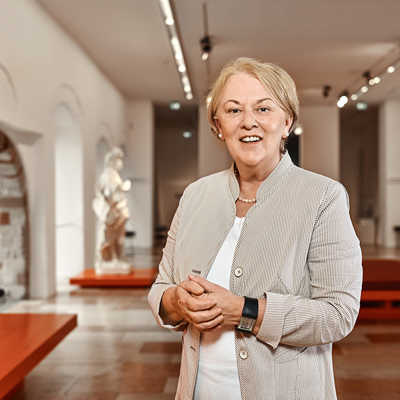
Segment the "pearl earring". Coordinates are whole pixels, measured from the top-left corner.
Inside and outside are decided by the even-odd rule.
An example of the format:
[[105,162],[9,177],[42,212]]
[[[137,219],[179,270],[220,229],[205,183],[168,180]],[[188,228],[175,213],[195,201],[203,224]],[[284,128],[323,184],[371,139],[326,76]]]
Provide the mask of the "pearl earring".
[[222,133],[218,133],[217,137],[221,140],[223,139]]

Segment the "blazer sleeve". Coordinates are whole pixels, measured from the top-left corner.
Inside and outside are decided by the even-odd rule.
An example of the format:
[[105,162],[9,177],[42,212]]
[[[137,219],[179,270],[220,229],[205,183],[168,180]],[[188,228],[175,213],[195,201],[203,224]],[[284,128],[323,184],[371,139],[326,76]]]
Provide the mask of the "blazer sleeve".
[[358,315],[362,283],[362,257],[358,239],[354,231],[349,214],[349,203],[347,193],[343,186],[337,182],[332,182],[328,187],[319,207],[311,238],[307,260],[311,283],[311,298],[269,292],[265,293],[266,301],[266,308],[257,338],[275,348],[280,344],[295,346],[306,346],[330,343],[337,341],[349,334],[353,328]]
[[177,325],[171,325],[162,320],[160,313],[160,307],[163,294],[169,287],[177,286],[174,280],[174,260],[176,236],[179,228],[180,220],[182,209],[183,199],[186,193],[184,193],[180,200],[178,207],[176,211],[169,230],[165,247],[164,247],[161,261],[159,265],[159,271],[157,277],[150,290],[148,296],[148,301],[154,316],[160,326],[168,329],[180,331],[185,329],[187,322],[182,322]]

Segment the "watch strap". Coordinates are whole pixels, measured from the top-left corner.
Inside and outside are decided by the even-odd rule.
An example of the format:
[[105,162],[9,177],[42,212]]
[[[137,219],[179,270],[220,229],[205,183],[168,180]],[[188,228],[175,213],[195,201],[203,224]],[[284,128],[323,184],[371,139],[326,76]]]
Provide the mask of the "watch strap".
[[244,304],[242,312],[242,316],[247,318],[251,318],[252,319],[257,320],[258,316],[258,299],[244,296],[245,301]]

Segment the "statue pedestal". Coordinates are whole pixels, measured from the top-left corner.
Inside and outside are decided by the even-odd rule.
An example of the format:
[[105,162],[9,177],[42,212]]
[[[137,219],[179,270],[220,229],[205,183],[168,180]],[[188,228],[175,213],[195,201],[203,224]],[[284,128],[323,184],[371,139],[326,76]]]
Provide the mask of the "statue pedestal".
[[158,266],[141,269],[132,268],[132,272],[128,275],[124,274],[114,274],[116,275],[109,274],[97,275],[94,268],[89,269],[85,269],[82,273],[77,276],[70,278],[70,285],[77,285],[83,288],[119,288],[126,287],[124,288],[150,287],[156,278],[158,271]]
[[129,263],[119,260],[114,260],[109,262],[103,261],[100,262],[96,264],[95,271],[96,275],[113,275],[120,274],[127,275],[131,273],[132,271],[132,267]]

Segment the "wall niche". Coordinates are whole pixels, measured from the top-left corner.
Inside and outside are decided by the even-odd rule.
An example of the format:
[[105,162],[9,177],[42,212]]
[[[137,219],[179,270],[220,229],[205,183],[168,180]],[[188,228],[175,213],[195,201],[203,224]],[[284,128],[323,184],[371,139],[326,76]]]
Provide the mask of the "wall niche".
[[28,258],[28,237],[27,200],[25,179],[25,175],[21,159],[15,146],[8,137],[4,133],[0,131],[0,304],[9,301],[14,301],[23,299],[29,297],[28,288],[29,277]]

